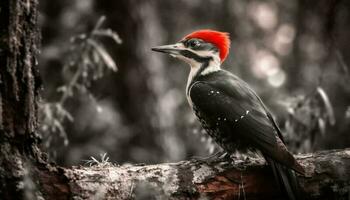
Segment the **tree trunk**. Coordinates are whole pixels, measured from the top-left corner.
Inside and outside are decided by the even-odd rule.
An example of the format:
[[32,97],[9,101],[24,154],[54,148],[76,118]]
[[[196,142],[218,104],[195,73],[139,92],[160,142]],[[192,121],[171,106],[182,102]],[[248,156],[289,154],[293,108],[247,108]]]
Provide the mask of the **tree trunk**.
[[[0,5],[0,138],[0,199],[166,199],[198,199],[202,198],[217,199],[279,199],[283,196],[277,192],[271,172],[260,159],[244,161],[235,164],[225,160],[217,160],[205,161],[195,160],[173,163],[144,166],[140,165],[124,166],[114,166],[107,162],[102,162],[90,167],[84,167],[62,168],[46,162],[37,147],[40,138],[36,135],[37,123],[37,105],[39,100],[40,80],[36,67],[36,58],[40,36],[37,24],[37,0],[1,0]],[[299,177],[302,186],[307,194],[308,199],[350,199],[350,149],[329,151],[297,156],[299,161],[305,168],[307,173],[307,177]]]
[[38,0],[1,0],[0,5],[0,105],[0,181],[0,195],[2,199],[8,199],[15,197],[22,198],[26,197],[31,198],[26,192],[32,190],[31,185],[27,179],[27,169],[30,164],[37,156],[36,144],[39,137],[35,132],[37,128],[37,112],[39,96],[40,80],[37,72],[35,59],[38,52],[38,42],[40,38],[37,23],[38,12],[37,8]]

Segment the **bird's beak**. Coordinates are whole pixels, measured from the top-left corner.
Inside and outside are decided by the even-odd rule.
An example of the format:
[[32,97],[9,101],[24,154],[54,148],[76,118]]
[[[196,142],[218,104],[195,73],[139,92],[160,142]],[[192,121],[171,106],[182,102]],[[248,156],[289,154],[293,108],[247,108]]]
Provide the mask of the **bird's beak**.
[[153,46],[152,50],[157,52],[166,53],[173,56],[179,55],[179,52],[182,50],[181,45],[183,44],[175,43],[177,44],[166,45],[154,47]]

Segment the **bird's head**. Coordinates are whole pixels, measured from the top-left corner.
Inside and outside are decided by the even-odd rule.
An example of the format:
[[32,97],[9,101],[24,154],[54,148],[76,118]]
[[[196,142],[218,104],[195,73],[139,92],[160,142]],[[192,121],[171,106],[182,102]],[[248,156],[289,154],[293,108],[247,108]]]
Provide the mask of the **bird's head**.
[[211,61],[216,62],[220,64],[225,60],[229,52],[230,44],[229,34],[225,32],[221,32],[212,30],[206,30],[202,30],[196,31],[186,36],[181,40],[177,43],[169,45],[160,46],[152,48],[153,51],[161,52],[166,53],[172,56],[180,59],[184,61],[192,66],[196,66],[201,63]]

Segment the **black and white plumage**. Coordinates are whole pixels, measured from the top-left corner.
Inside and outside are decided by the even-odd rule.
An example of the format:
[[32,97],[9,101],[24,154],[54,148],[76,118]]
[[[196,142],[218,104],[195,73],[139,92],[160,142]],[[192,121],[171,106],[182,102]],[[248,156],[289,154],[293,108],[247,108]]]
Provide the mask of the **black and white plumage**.
[[275,122],[265,107],[260,99],[252,89],[244,82],[232,74],[224,70],[219,70],[208,74],[197,76],[192,82],[189,87],[187,93],[191,101],[192,107],[197,116],[202,123],[203,127],[208,130],[208,134],[212,137],[226,150],[230,152],[239,151],[244,152],[251,149],[261,151],[262,154],[303,174],[303,169],[295,160],[291,153],[288,152],[279,134],[279,130],[275,126]]
[[[252,151],[260,152],[271,166],[272,169],[281,191],[285,192],[289,199],[301,199],[300,191],[294,171],[304,175],[304,169],[295,159],[291,153],[286,148],[281,132],[269,111],[255,92],[242,80],[228,71],[221,69],[222,57],[220,53],[222,46],[210,43],[212,39],[195,32],[195,36],[200,38],[188,37],[174,45],[168,45],[155,48],[153,50],[170,54],[188,63],[191,67],[186,89],[186,95],[190,105],[204,128],[211,137],[228,153]],[[221,34],[221,32],[213,32]]]

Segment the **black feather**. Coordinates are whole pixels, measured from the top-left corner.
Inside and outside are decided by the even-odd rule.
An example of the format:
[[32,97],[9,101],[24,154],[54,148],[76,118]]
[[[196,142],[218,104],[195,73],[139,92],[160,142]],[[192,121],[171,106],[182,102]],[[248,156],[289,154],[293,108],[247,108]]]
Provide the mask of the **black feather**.
[[301,200],[305,199],[303,197],[304,195],[300,186],[297,178],[295,172],[288,168],[278,163],[267,157],[265,157],[266,160],[272,169],[275,179],[275,180],[280,191],[287,195],[289,200]]
[[304,173],[303,169],[296,161],[293,156],[287,149],[284,143],[281,132],[276,123],[259,97],[245,82],[227,71],[221,70],[207,75],[198,75],[192,82],[187,92],[189,95],[195,112],[204,127],[210,136],[224,149],[230,153],[232,153],[238,150],[243,152],[249,150],[258,150],[263,154],[270,165],[279,184],[280,188],[291,200],[300,199],[298,183],[295,174],[291,169],[298,171],[300,173]]

